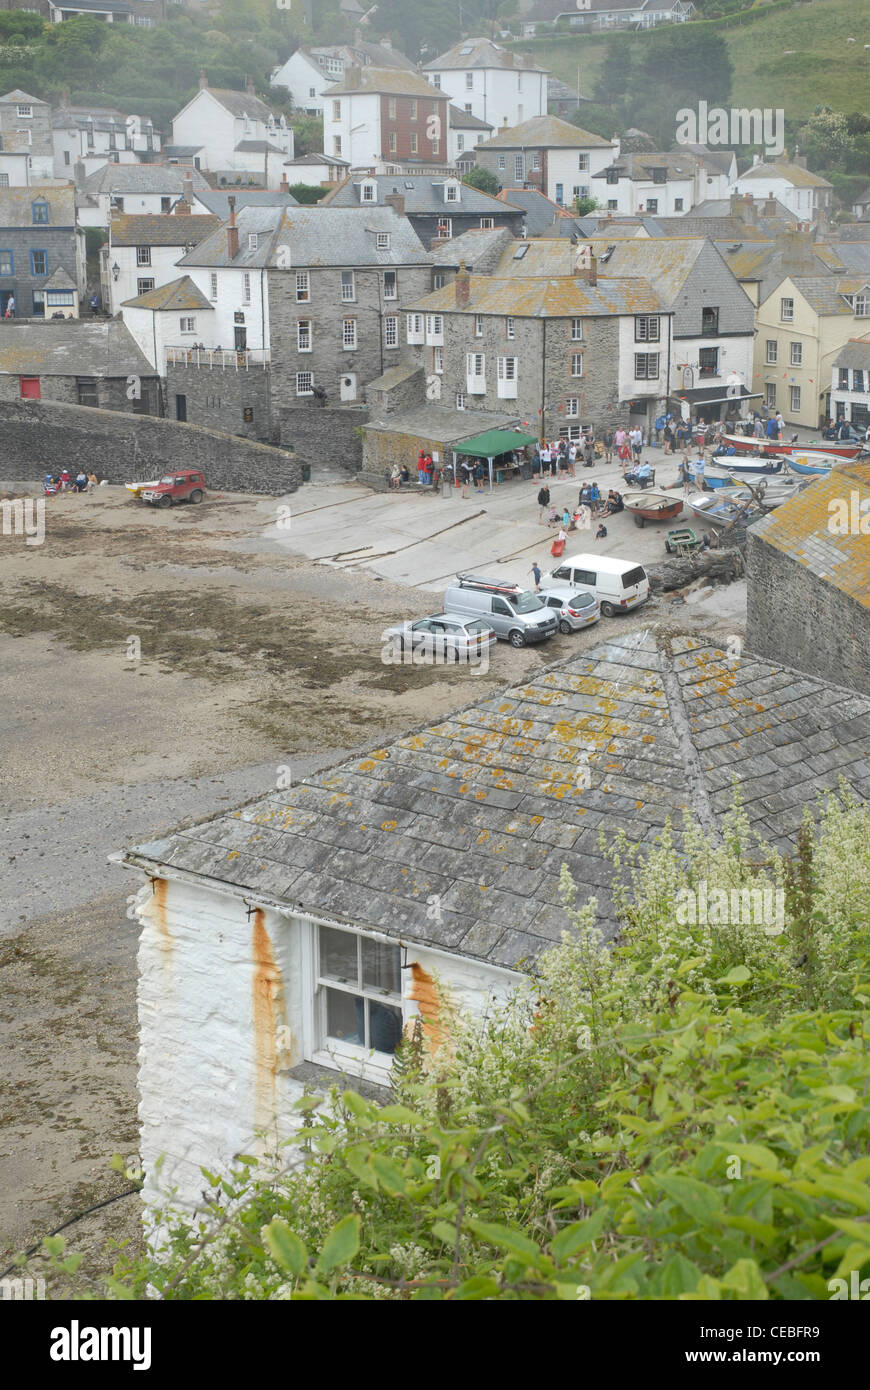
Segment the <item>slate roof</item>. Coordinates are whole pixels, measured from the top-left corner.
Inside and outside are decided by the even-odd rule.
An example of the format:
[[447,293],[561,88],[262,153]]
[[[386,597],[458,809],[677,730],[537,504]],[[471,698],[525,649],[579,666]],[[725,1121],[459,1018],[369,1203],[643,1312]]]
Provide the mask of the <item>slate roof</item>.
[[520,207],[525,211],[526,230],[529,237],[541,236],[550,229],[556,220],[567,216],[565,210],[536,189],[502,188],[497,196],[500,201],[509,202],[516,207]]
[[453,104],[448,104],[449,125],[451,129],[466,130],[485,130],[492,131],[494,126],[471,113],[465,111]]
[[866,514],[870,506],[870,465],[850,464],[833,468],[828,476],[818,478],[811,487],[791,498],[752,527],[752,535],[778,550],[864,607],[870,609],[870,544],[865,534],[844,534],[828,529],[836,510],[830,506],[835,501],[850,503],[852,492],[858,492],[858,514]]
[[125,307],[148,309],[152,311],[165,311],[214,310],[214,304],[209,301],[190,278],[186,275],[164,285],[160,286],[124,302]]
[[866,241],[870,241],[870,221],[863,221],[850,224],[846,223],[840,225],[838,229],[838,239],[841,241],[854,241],[859,242]]
[[[791,850],[805,807],[815,811],[820,790],[836,790],[841,774],[860,798],[870,792],[870,699],[747,655],[734,663],[711,642],[684,637],[658,638],[644,631],[622,635],[360,757],[210,820],[130,850],[126,860],[159,877],[179,872],[236,895],[508,968],[526,968],[569,927],[558,884],[563,864],[575,878],[580,903],[594,895],[610,935],[617,929],[610,888],[615,874],[598,841],[622,829],[634,841],[650,848],[669,817],[677,824],[677,844],[684,811],[717,838],[737,782],[752,829],[775,846]],[[587,756],[591,787],[577,774]],[[440,912],[426,911],[436,894]]]
[[796,187],[832,187],[829,181],[801,166],[785,161],[764,161],[751,167],[738,177],[738,183],[748,180],[752,181],[778,179],[786,180]]
[[[679,239],[634,238],[610,242],[606,231],[592,241],[593,250],[599,258],[599,283],[602,276],[643,276],[656,285],[664,303],[671,304],[681,289],[692,270],[696,261],[708,244],[704,239],[696,238]],[[615,247],[605,264],[601,264],[600,257],[610,244]]]
[[236,118],[240,118],[246,115],[252,119],[267,123],[272,118],[272,113],[269,107],[256,96],[244,91],[208,87],[201,89],[207,92],[213,97],[231,114]]
[[439,71],[447,69],[466,69],[491,68],[540,72],[549,71],[538,66],[530,56],[504,48],[487,38],[474,38],[460,41],[436,59],[424,65],[424,71]]
[[259,153],[271,152],[278,154],[282,154],[287,153],[278,146],[268,140],[246,139],[237,143],[235,147],[235,152]]
[[[464,183],[454,176],[436,175],[352,175],[328,193],[321,203],[322,207],[370,207],[384,206],[387,195],[398,194],[404,198],[405,214],[443,214],[451,217],[466,214],[502,215],[522,212],[521,208],[509,206],[506,202]],[[360,204],[360,187],[363,182],[375,183],[377,192],[377,203]],[[447,203],[444,197],[444,186],[446,182],[460,183],[460,201]]]
[[870,370],[870,339],[850,339],[835,358],[832,365],[836,367],[843,367]]
[[0,96],[0,102],[19,103],[34,105],[46,105],[46,102],[20,89],[13,89]]
[[180,194],[184,192],[186,176],[190,175],[194,192],[208,191],[209,185],[199,170],[191,166],[179,166],[164,164],[118,164],[109,162],[89,175],[84,182],[84,191],[90,195],[109,194]]
[[[236,215],[239,234],[239,254],[231,261],[228,254],[226,227],[222,227],[179,261],[177,265],[259,267],[285,268],[277,265],[280,247],[291,247],[293,267],[395,266],[429,264],[429,257],[407,218],[398,214],[392,207],[360,207],[284,206],[246,206]],[[378,250],[375,240],[378,232],[390,233],[390,249]],[[251,232],[258,236],[257,249],[249,250],[248,237]]]
[[493,138],[478,146],[479,149],[560,148],[578,149],[595,148],[611,148],[610,140],[577,127],[555,116],[547,115],[533,117],[516,126],[500,129]]
[[365,67],[348,67],[340,80],[324,89],[323,98],[330,98],[361,93],[371,93],[417,97],[434,101],[447,100],[447,93],[441,92],[415,71],[409,72],[402,69],[369,66]]
[[820,315],[849,314],[853,312],[844,296],[856,294],[867,288],[868,284],[867,277],[859,274],[854,276],[792,276],[792,283],[810,306]]
[[45,200],[50,206],[50,226],[55,228],[62,227],[74,227],[76,220],[76,203],[75,190],[71,184],[56,183],[51,185],[34,185],[27,187],[0,187],[0,228],[16,227],[37,230],[32,221],[32,203]]
[[667,182],[693,178],[700,158],[684,150],[676,153],[623,153],[604,169],[592,175],[592,180],[605,180],[610,170],[616,170],[620,178],[626,178],[634,182],[651,182],[653,177],[652,173],[653,169],[665,169]]
[[293,195],[276,190],[253,189],[241,187],[237,189],[215,190],[210,189],[197,192],[197,200],[222,220],[228,220],[230,213],[228,198],[233,195],[237,213],[244,207],[298,207],[297,201]]
[[[839,262],[838,268],[853,272],[870,272],[870,242],[853,241],[825,244],[825,255],[832,254],[836,256]],[[816,246],[815,251],[817,255],[824,257],[820,248]]]
[[433,445],[454,445],[472,438],[485,431],[493,429],[509,430],[518,422],[519,416],[481,411],[458,411],[447,406],[426,405],[407,411],[386,413],[383,417],[376,417],[366,424],[366,430],[387,434],[405,435],[427,441]]
[[58,265],[51,275],[43,282],[43,290],[76,290],[77,286],[76,281],[62,265]]
[[508,245],[513,245],[513,235],[509,228],[498,227],[490,229],[472,228],[461,235],[433,247],[429,253],[434,266],[445,266],[458,269],[463,260],[469,272],[484,274],[492,273],[499,261],[503,252]]
[[471,276],[470,295],[467,305],[457,307],[455,284],[448,285],[421,298],[408,307],[430,313],[476,313],[538,318],[595,317],[642,313],[659,313],[664,310],[659,296],[646,280],[635,278],[622,281],[606,280],[593,287],[585,280],[563,275],[558,278],[497,278],[493,276]]
[[0,326],[0,374],[46,376],[88,376],[113,378],[134,375],[153,377],[155,372],[120,319],[98,321],[66,319],[55,321],[20,323],[13,328]]
[[190,243],[195,245],[219,226],[219,217],[212,215],[180,214],[150,214],[130,215],[122,214],[111,221],[111,241],[114,246],[183,246]]

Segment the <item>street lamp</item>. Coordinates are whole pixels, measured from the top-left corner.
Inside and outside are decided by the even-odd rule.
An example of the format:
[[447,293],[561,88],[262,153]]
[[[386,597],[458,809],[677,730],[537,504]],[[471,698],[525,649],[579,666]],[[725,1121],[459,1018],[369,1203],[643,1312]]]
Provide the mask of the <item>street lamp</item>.
[[117,262],[114,262],[111,268],[111,271],[114,281],[117,282],[119,278],[120,272],[120,268]]

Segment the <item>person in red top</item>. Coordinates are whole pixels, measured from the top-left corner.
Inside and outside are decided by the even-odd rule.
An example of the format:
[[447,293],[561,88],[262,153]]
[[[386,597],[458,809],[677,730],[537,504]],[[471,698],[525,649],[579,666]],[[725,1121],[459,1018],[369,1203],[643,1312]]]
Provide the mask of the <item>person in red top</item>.
[[418,482],[423,485],[427,485],[430,480],[427,468],[427,458],[422,448],[418,455],[417,469],[418,475]]
[[69,490],[71,483],[71,477],[68,470],[65,467],[60,474],[60,483],[62,492]]

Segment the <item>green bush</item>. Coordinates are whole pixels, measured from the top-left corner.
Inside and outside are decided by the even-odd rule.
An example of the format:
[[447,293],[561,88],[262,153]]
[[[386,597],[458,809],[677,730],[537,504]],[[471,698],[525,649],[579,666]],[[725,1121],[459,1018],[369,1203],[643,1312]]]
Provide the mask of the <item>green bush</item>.
[[[427,1059],[419,1031],[403,1043],[395,1063],[394,1103],[381,1108],[352,1092],[303,1099],[297,1107],[302,1128],[281,1151],[278,1174],[244,1155],[228,1176],[202,1171],[214,1198],[193,1225],[166,1210],[167,1240],[147,1261],[120,1261],[107,1290],[115,1297],[141,1296],[149,1285],[163,1298],[510,1300],[825,1299],[852,1270],[870,1272],[870,960],[870,813],[843,794],[823,807],[817,832],[805,821],[790,860],[754,841],[737,803],[717,844],[690,822],[678,834],[667,829],[645,860],[624,836],[611,844],[621,936],[611,950],[597,934],[594,900],[578,907],[575,886],[563,870],[563,891],[573,930],[541,960],[528,985],[480,1021],[444,1005],[445,1046]],[[731,893],[770,893],[776,912],[735,915]],[[731,905],[728,921],[686,909],[714,886]],[[64,1269],[57,1240],[45,1251],[50,1262]]]

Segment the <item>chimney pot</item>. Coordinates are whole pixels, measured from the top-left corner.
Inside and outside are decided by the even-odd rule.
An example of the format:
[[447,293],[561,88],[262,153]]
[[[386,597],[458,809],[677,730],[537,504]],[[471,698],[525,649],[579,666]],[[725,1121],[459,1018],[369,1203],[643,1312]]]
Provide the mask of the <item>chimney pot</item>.
[[252,76],[246,76],[246,81],[245,88],[246,94],[253,96],[256,94],[255,85]]
[[236,200],[234,195],[230,195],[228,199],[228,204],[230,212],[230,217],[229,224],[227,228],[227,250],[229,259],[234,260],[238,253],[239,249],[239,233],[235,218],[235,208]]

